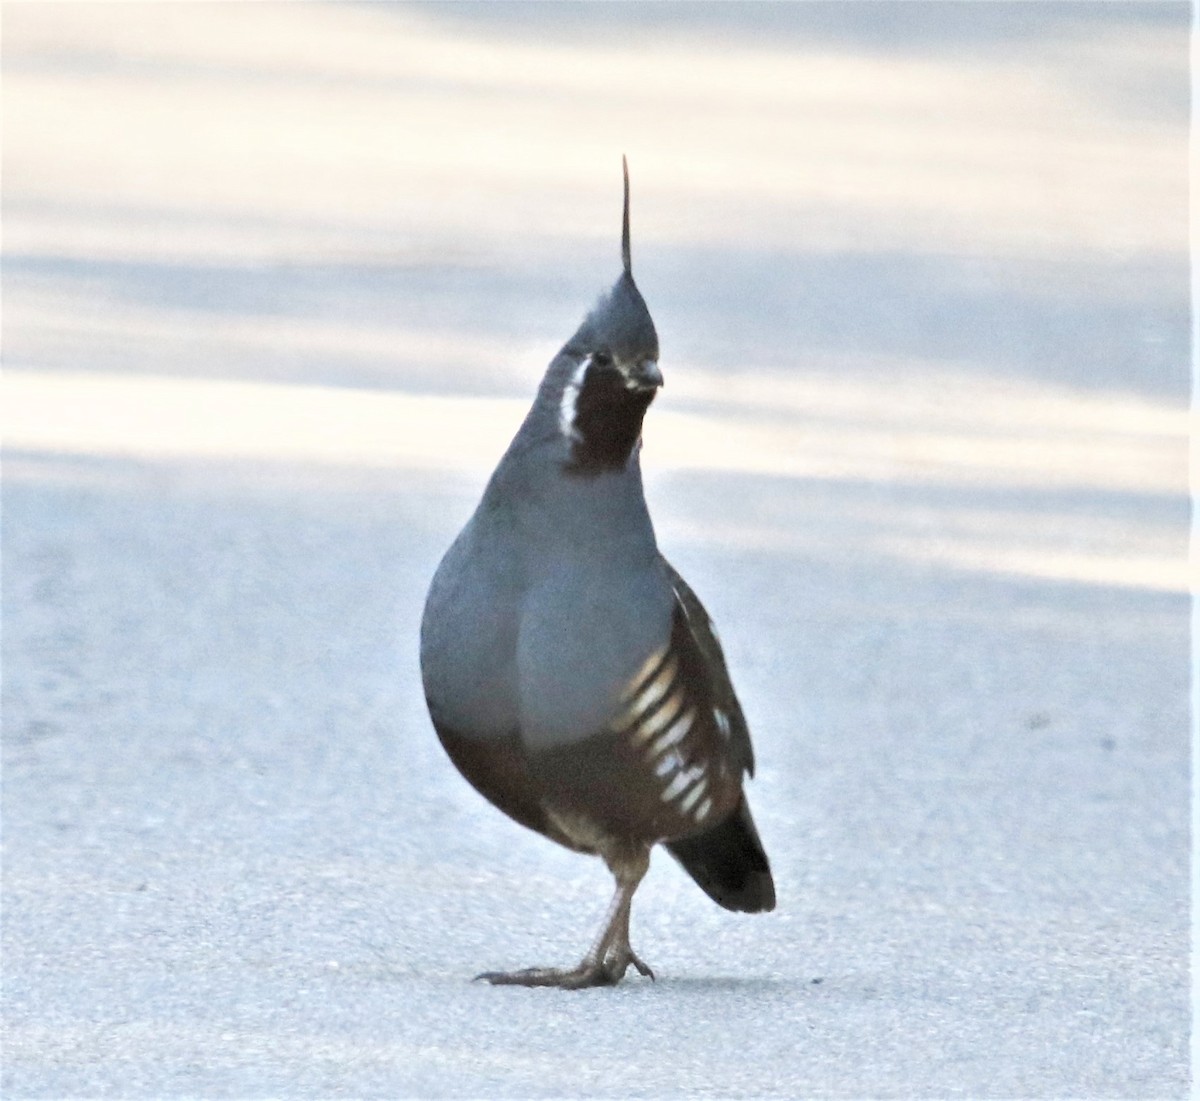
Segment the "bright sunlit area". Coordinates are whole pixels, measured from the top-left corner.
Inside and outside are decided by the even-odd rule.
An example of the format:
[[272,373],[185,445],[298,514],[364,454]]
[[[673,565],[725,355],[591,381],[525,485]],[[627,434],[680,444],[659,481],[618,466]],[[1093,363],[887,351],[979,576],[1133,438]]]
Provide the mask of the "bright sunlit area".
[[[1188,270],[1189,8],[1185,3],[724,2],[472,3],[4,3],[3,8],[3,604],[5,1096],[1181,1096],[1187,1091],[1189,332]],[[633,272],[658,329],[664,386],[646,417],[641,463],[658,540],[713,612],[756,738],[755,810],[781,886],[779,913],[763,920],[712,913],[666,858],[657,858],[633,916],[662,973],[598,996],[479,989],[466,981],[486,967],[568,955],[603,901],[599,870],[510,824],[478,800],[439,754],[416,673],[416,629],[430,576],[523,418],[547,364],[620,271],[621,155],[630,162]]]
[[[962,5],[846,9],[828,5],[695,6],[673,14],[654,6],[318,5],[12,5],[5,14],[5,437],[15,478],[23,455],[244,459],[246,469],[284,462],[487,468],[512,433],[542,366],[615,270],[620,152],[633,163],[637,276],[656,305],[668,382],[650,444],[657,469],[726,469],[792,477],[1003,489],[1070,486],[1178,501],[1186,492],[1185,53],[1167,49],[1178,29],[1145,13],[1124,27],[1095,4],[1056,10],[1034,26]],[[1062,549],[1008,520],[987,535],[993,554],[928,546],[946,565],[1065,576],[1183,591],[1186,583],[1179,512],[1171,508],[1117,538]],[[921,553],[890,538],[891,517],[882,517],[877,552]]]

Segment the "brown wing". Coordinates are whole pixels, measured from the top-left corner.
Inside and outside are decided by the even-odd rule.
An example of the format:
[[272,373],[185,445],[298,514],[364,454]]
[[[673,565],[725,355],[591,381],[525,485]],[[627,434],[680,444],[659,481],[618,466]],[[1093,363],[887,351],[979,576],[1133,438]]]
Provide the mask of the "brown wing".
[[492,802],[521,823],[575,849],[594,849],[582,830],[565,831],[564,821],[588,822],[596,834],[653,842],[686,838],[713,828],[733,814],[741,799],[743,773],[754,769],[748,730],[725,665],[723,653],[703,605],[679,575],[662,560],[676,599],[670,633],[665,643],[646,658],[621,695],[618,713],[606,728],[578,741],[532,752],[515,736],[481,745],[439,730],[444,745],[464,775]]
[[548,797],[565,808],[591,819],[607,831],[652,842],[689,836],[715,826],[738,806],[744,772],[753,768],[748,731],[724,663],[724,656],[703,606],[679,575],[663,561],[676,598],[670,634],[664,644],[647,657],[622,694],[619,711],[606,730],[573,745],[537,755],[533,769],[545,779]]
[[625,710],[612,727],[641,757],[655,783],[658,801],[676,815],[666,836],[677,837],[706,828],[730,813],[740,797],[742,773],[753,767],[745,721],[728,676],[720,647],[703,606],[679,575],[664,561],[677,599],[668,646],[651,657],[625,693]]
[[723,651],[710,618],[699,599],[684,580],[665,558],[660,558],[666,570],[676,597],[676,619],[681,611],[686,625],[687,640],[680,648],[680,653],[690,656],[690,674],[706,697],[734,765],[754,776],[754,758],[748,727],[729,675]]

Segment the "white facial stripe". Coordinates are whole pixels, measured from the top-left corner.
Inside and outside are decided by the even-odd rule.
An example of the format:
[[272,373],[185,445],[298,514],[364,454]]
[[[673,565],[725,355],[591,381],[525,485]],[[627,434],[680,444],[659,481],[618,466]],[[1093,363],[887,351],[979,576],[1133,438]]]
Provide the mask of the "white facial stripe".
[[728,716],[721,708],[715,708],[714,715],[719,732],[724,739],[728,740],[731,734],[731,728]]
[[706,796],[701,802],[694,812],[693,816],[697,822],[703,821],[712,809],[713,805],[712,799]]
[[564,388],[559,411],[559,424],[561,433],[570,440],[577,441],[581,438],[574,426],[576,411],[576,404],[590,360],[584,360],[576,369],[571,379]]

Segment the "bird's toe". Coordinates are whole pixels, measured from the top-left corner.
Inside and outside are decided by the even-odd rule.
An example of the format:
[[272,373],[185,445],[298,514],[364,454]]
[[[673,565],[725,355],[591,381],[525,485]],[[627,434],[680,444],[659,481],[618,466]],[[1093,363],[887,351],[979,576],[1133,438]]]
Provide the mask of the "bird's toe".
[[493,985],[514,985],[530,987],[556,987],[562,989],[581,989],[618,984],[631,964],[644,976],[654,979],[653,971],[631,951],[610,954],[599,960],[585,960],[575,968],[567,969],[536,967],[507,972],[499,971],[485,972],[475,976],[475,981],[483,981]]
[[531,986],[556,985],[555,979],[565,973],[558,969],[539,967],[532,967],[509,972],[499,971],[490,971],[481,973],[475,976],[474,981],[483,981],[493,985],[516,985]]
[[656,977],[652,969],[631,950],[629,951],[630,960],[629,961],[642,976],[647,977],[652,981],[656,981]]
[[631,964],[642,976],[655,980],[655,976],[653,971],[629,946],[615,947],[610,950],[602,964],[603,969],[612,977],[612,983],[619,982]]

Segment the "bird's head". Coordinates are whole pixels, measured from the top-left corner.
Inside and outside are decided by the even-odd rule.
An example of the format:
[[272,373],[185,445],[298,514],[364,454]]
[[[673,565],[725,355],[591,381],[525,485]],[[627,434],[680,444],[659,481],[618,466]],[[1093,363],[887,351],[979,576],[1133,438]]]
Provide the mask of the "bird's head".
[[642,417],[664,380],[658,366],[659,346],[654,323],[632,276],[629,219],[629,179],[627,163],[623,157],[624,193],[622,228],[623,272],[611,289],[601,298],[563,350],[576,364],[563,387],[559,412],[560,430],[572,441],[573,465],[588,472],[625,464],[640,436]]

